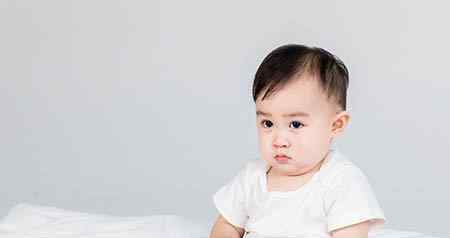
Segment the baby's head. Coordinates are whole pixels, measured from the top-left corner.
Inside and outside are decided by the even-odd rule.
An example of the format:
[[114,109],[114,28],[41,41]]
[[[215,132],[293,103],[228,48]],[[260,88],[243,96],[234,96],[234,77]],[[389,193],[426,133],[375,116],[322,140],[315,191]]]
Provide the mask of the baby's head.
[[[330,148],[332,140],[339,134],[343,132],[350,118],[346,110],[346,93],[348,86],[348,72],[346,66],[336,57],[323,49],[319,48],[291,44],[282,46],[277,48],[267,55],[257,70],[253,84],[253,98],[256,104],[257,124],[260,152],[262,157],[276,172],[286,175],[295,175],[302,174],[316,168],[326,156]],[[279,154],[286,155],[290,159],[276,158]]]

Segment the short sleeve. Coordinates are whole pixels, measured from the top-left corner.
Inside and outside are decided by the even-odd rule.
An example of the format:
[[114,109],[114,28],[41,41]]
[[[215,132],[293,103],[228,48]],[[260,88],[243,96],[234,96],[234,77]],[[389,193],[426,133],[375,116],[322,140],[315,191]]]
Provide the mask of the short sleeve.
[[244,228],[246,223],[248,219],[246,205],[246,195],[247,187],[246,183],[247,177],[247,173],[246,168],[249,166],[245,166],[232,180],[220,188],[213,196],[214,203],[216,207],[219,212],[228,222],[237,227]]
[[369,231],[379,230],[384,224],[386,219],[365,174],[357,167],[351,166],[345,166],[336,176],[330,184],[325,196],[325,204],[327,217],[328,229],[329,233],[334,230],[366,221],[370,221]]

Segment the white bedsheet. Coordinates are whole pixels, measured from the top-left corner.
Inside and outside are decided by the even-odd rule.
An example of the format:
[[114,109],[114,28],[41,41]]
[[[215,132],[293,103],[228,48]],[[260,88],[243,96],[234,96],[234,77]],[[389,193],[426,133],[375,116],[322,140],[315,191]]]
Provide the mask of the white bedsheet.
[[[208,238],[211,224],[206,224],[179,216],[173,215],[160,215],[141,217],[119,217],[95,214],[83,213],[50,207],[32,205],[28,204],[18,204],[11,209],[5,218],[0,220],[0,238],[120,238]],[[386,229],[382,229],[377,232],[369,234],[369,238],[438,238],[424,235],[420,233]]]
[[204,238],[208,237],[208,228],[203,224],[189,220],[180,216],[170,215],[160,215],[141,217],[118,217],[103,215],[83,213],[71,211],[50,207],[40,206],[25,204],[19,204],[12,208],[6,217],[0,220],[0,238],[76,238],[145,238],[159,237],[178,238]]

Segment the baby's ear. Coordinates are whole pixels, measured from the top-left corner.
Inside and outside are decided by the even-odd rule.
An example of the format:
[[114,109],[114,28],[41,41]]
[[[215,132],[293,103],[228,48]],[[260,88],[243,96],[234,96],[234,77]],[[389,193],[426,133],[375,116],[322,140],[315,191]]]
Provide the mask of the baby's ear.
[[334,137],[340,134],[344,131],[348,124],[350,120],[350,116],[348,112],[346,111],[342,111],[340,112],[334,116],[334,119],[332,125],[332,131],[333,137]]

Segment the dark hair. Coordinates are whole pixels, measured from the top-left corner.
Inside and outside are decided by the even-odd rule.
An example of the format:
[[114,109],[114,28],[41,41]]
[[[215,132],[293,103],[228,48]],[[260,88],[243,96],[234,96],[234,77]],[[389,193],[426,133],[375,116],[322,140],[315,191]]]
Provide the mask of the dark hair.
[[273,93],[280,89],[289,82],[294,80],[306,73],[318,79],[320,86],[327,94],[328,100],[332,97],[340,108],[346,111],[346,94],[349,82],[348,77],[348,70],[341,60],[329,52],[321,48],[295,44],[287,44],[279,47],[275,49],[266,56],[258,68],[253,83],[253,99],[255,103],[260,94],[265,90],[266,91],[261,100],[269,96]]

